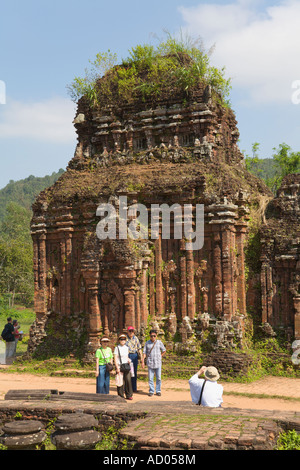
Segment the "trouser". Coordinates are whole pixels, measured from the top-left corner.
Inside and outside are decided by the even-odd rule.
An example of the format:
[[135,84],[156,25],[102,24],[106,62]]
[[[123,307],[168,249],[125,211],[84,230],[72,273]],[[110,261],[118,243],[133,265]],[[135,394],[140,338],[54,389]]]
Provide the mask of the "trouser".
[[96,393],[103,394],[109,394],[110,378],[110,374],[106,370],[106,365],[99,365],[99,375],[97,376],[96,387]]
[[11,364],[13,362],[13,358],[15,355],[15,341],[10,341],[12,342],[7,341],[6,344],[5,360],[6,364],[9,363]]
[[134,377],[131,377],[132,389],[133,393],[137,391],[137,377],[138,359],[138,353],[129,353],[129,357],[131,360],[133,364],[134,370]]
[[117,392],[119,396],[124,397],[124,390],[125,392],[125,397],[128,398],[132,397],[133,393],[132,388],[131,378],[131,374],[130,371],[128,371],[123,373],[123,384],[121,387],[117,387]]
[[154,393],[154,374],[156,377],[156,393],[160,393],[161,391],[161,366],[160,366],[157,368],[153,368],[153,369],[148,366],[148,371],[149,389],[149,393]]

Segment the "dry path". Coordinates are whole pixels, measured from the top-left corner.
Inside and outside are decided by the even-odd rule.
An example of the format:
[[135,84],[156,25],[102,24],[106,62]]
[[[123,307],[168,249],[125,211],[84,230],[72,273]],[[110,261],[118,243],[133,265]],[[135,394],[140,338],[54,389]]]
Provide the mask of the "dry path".
[[[247,384],[233,383],[224,383],[220,382],[224,388],[224,398],[223,408],[233,408],[265,410],[295,411],[300,412],[300,379],[277,377],[269,377]],[[11,373],[5,372],[5,366],[0,367],[0,400],[4,399],[5,395],[9,390],[32,389],[55,389],[61,391],[92,393],[96,392],[95,379],[78,377],[74,378],[41,376],[33,374],[21,373]],[[164,379],[162,383],[162,397],[148,397],[148,385],[146,381],[140,380],[138,383],[139,393],[134,394],[134,399],[131,403],[139,401],[190,401],[190,394],[187,380],[171,379]],[[114,376],[111,376],[111,394],[116,394],[116,388]],[[244,395],[234,395],[236,394],[246,394]]]

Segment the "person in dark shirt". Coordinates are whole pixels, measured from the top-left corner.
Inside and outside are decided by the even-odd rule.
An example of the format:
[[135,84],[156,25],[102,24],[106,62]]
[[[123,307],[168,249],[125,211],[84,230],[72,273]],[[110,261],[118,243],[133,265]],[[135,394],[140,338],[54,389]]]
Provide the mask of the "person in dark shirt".
[[6,364],[11,364],[13,360],[13,358],[15,354],[15,344],[14,327],[12,323],[12,318],[8,316],[7,320],[7,324],[6,324],[2,333],[2,339],[6,342],[5,361]]

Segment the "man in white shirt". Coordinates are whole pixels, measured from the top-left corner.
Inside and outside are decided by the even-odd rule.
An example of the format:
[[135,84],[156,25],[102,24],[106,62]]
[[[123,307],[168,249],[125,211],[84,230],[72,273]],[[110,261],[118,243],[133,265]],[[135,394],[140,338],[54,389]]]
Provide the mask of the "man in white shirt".
[[[219,374],[216,368],[211,366],[209,367],[202,366],[198,372],[189,380],[190,391],[192,400],[193,403],[198,404],[203,406],[214,407],[220,407],[223,401],[222,397],[223,393],[223,388],[220,384],[216,383],[219,378]],[[204,384],[203,395],[202,393],[201,403],[199,403],[202,387]],[[199,377],[204,373],[204,379]]]

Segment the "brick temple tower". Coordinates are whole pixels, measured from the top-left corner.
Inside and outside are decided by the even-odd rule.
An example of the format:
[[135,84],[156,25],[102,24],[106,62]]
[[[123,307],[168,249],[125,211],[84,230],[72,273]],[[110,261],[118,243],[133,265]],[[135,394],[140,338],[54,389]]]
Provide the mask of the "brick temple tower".
[[[114,336],[132,324],[142,338],[149,323],[159,328],[160,334],[171,341],[177,337],[181,343],[200,341],[206,328],[214,324],[217,347],[226,347],[242,340],[246,307],[245,264],[244,250],[249,214],[249,207],[257,194],[267,192],[263,183],[246,171],[243,157],[237,145],[239,134],[234,112],[222,104],[206,83],[197,86],[188,96],[180,92],[151,101],[136,99],[125,105],[115,103],[92,107],[85,97],[79,100],[74,123],[78,138],[75,154],[66,171],[53,186],[40,194],[33,207],[34,211],[31,228],[34,247],[35,301],[36,320],[31,331],[29,351],[36,351],[44,342],[50,349],[58,346],[67,350],[81,346],[87,355],[95,350],[103,333]],[[193,221],[195,226],[196,205],[204,205],[204,246],[197,250],[188,250],[184,239],[163,239],[161,231],[157,239],[134,240],[130,239],[100,240],[96,233],[98,223],[97,208],[101,203],[111,203],[118,214],[120,196],[127,197],[128,207],[140,202],[150,211],[152,204],[189,205],[193,206]],[[62,339],[60,335],[62,327],[68,334]],[[171,217],[173,229],[177,220]]]

